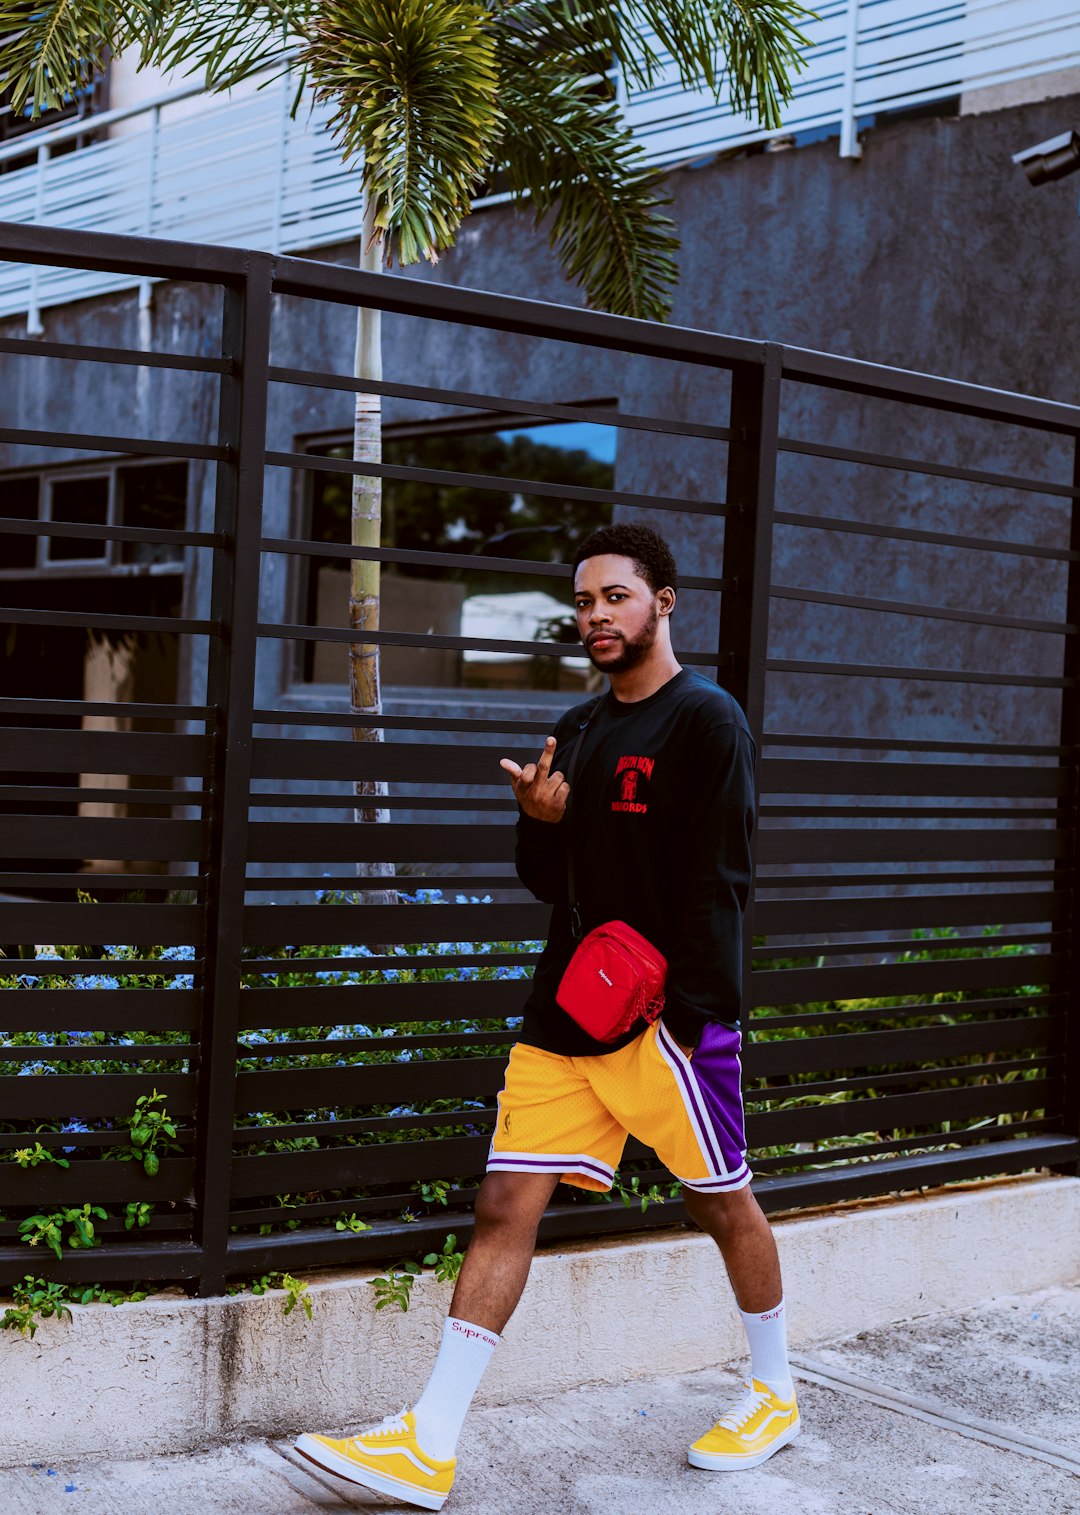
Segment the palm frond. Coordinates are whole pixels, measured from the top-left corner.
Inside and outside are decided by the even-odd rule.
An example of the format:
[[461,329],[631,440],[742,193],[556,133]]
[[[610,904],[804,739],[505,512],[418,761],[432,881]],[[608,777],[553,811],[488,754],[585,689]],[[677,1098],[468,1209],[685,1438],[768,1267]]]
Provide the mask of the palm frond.
[[799,29],[800,24],[817,17],[795,0],[724,0],[714,8],[717,44],[724,63],[723,79],[727,85],[733,110],[755,116],[770,131],[782,125],[780,105],[793,97],[793,77],[806,66],[801,49],[809,45],[809,40]]
[[[8,92],[13,110],[21,113],[29,102],[34,116],[45,110],[60,108],[104,70],[109,55],[121,52],[130,37],[130,24],[119,6],[107,0],[0,0],[0,90]],[[142,0],[134,0],[122,9],[137,13],[144,8]]]
[[331,0],[318,6],[313,35],[302,55],[319,97],[336,106],[331,124],[346,158],[360,157],[364,192],[371,197],[372,224],[386,248],[387,261],[413,262],[423,256],[433,261],[451,244],[462,217],[469,212],[472,192],[491,160],[500,121],[495,44],[483,0]]
[[278,77],[311,31],[319,0],[203,0],[193,5],[187,0],[143,0],[147,23],[139,28],[138,39],[143,64],[151,64],[167,72],[178,71],[186,75],[205,74],[207,89],[222,92],[252,77],[271,71],[271,77]]
[[675,255],[679,245],[656,174],[644,165],[642,152],[623,123],[615,103],[599,101],[587,76],[533,69],[527,49],[518,52],[516,41],[504,39],[500,98],[506,124],[500,152],[515,198],[529,201],[539,223],[550,214],[549,239],[568,278],[582,285],[590,305],[616,313],[657,320],[666,319],[677,274]]

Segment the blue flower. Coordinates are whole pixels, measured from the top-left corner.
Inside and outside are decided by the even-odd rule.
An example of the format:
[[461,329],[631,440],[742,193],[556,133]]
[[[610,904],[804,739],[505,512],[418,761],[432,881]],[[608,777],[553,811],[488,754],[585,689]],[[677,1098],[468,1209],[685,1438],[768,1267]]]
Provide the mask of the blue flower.
[[409,1049],[402,1049],[397,1054],[395,1060],[399,1062],[411,1062],[413,1059],[413,1052]]
[[167,981],[165,987],[168,989],[192,989],[194,985],[194,977],[191,975],[179,975]]
[[383,970],[383,979],[388,982],[396,982],[400,977],[400,971],[393,969]]
[[193,946],[184,944],[165,947],[160,955],[162,961],[191,961],[195,959],[196,954]]
[[365,957],[372,957],[373,955],[370,949],[366,945],[360,944],[350,944],[341,947],[338,955],[346,958]]
[[523,1016],[506,1017],[506,1025],[508,1030],[516,1030],[520,1029],[523,1023]]

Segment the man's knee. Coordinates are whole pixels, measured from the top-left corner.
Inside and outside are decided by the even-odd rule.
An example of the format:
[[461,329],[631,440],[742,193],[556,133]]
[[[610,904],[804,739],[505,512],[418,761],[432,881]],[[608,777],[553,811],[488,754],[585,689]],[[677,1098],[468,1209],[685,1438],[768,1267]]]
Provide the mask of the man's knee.
[[683,1197],[687,1211],[694,1223],[709,1234],[718,1236],[730,1234],[749,1223],[754,1224],[762,1214],[756,1199],[748,1185],[732,1192],[706,1193],[684,1188]]
[[519,1231],[537,1227],[557,1183],[557,1177],[505,1172],[487,1174],[480,1187],[475,1204],[475,1218],[478,1227]]

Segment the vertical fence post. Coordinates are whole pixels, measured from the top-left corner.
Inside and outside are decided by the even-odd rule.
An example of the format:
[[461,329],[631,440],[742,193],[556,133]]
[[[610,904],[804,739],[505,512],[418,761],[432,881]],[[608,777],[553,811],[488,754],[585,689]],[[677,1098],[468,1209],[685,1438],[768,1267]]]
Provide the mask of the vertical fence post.
[[840,125],[840,156],[857,159],[862,157],[862,149],[858,139],[856,125],[856,86],[860,0],[848,0],[845,22],[845,34]]
[[[1069,839],[1064,886],[1068,898],[1067,917],[1066,1031],[1063,1120],[1066,1133],[1080,1139],[1080,876],[1080,686],[1076,683],[1063,689],[1060,742],[1064,750],[1061,761],[1072,769],[1068,792],[1060,802],[1065,812],[1062,822]],[[1071,625],[1080,624],[1080,560],[1075,558],[1069,562],[1065,622]],[[1064,677],[1080,681],[1080,634],[1065,637]],[[1071,502],[1070,551],[1080,555],[1080,498]],[[1073,488],[1080,488],[1080,436],[1074,444]],[[1080,1163],[1074,1161],[1057,1170],[1080,1177]]]
[[215,552],[210,613],[221,629],[210,646],[207,702],[214,712],[203,1022],[201,1028],[196,1110],[195,1239],[202,1253],[198,1291],[202,1296],[224,1293],[228,1244],[247,843],[259,590],[273,257],[251,253],[242,287],[225,287],[222,353],[236,365],[221,381],[219,439],[230,455],[217,465],[215,527],[224,540]]
[[[40,312],[40,287],[41,265],[35,262],[31,268],[27,310],[27,337],[41,336],[44,330]],[[40,143],[36,155],[35,181],[34,224],[40,225],[43,221],[46,185],[46,176],[50,155],[48,143]]]
[[[730,424],[735,435],[729,445],[726,500],[732,511],[725,521],[722,575],[735,585],[722,594],[719,637],[722,682],[742,705],[758,748],[760,762],[765,712],[765,691],[781,383],[783,350],[778,344],[764,344],[761,363],[736,367],[732,374]],[[749,1017],[753,916],[752,901],[745,916],[743,938],[743,1015]],[[758,785],[755,779],[755,806]]]
[[[153,236],[157,187],[161,112],[160,104],[154,104],[150,112],[150,123],[147,141],[146,194],[144,217],[144,232],[146,236]],[[152,280],[145,276],[139,282],[139,310],[148,309],[152,302]]]

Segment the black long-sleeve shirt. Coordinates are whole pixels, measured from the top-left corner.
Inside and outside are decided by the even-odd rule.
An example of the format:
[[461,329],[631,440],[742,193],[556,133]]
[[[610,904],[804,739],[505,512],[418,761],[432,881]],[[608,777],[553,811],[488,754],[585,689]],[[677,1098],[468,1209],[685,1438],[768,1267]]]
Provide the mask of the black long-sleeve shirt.
[[568,815],[558,825],[519,815],[515,864],[521,881],[537,898],[553,905],[549,934],[525,1009],[521,1041],[549,1051],[572,1056],[601,1054],[634,1038],[635,1030],[616,1043],[597,1043],[558,1005],[554,995],[574,949],[569,920],[565,847],[572,836],[576,887],[584,932],[613,918],[625,921],[652,942],[669,961],[664,1020],[675,1039],[695,1046],[706,1022],[736,1023],[741,1011],[743,916],[751,883],[751,836],[754,819],[754,744],[741,708],[727,692],[685,668],[646,700],[622,703],[611,693],[570,710],[555,724],[556,750],[552,766],[566,772],[572,744],[584,719],[592,713],[577,760]]

